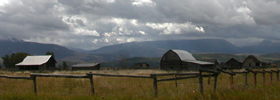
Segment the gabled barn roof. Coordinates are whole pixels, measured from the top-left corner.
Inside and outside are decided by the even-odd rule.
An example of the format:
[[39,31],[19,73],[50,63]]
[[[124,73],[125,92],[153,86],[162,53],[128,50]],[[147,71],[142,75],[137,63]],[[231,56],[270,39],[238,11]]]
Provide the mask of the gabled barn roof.
[[174,50],[170,49],[177,54],[181,60],[185,62],[189,62],[198,64],[203,65],[209,65],[214,64],[214,63],[203,61],[196,60],[192,55],[192,54],[186,51],[182,50]]
[[174,50],[170,49],[177,54],[180,58],[182,61],[196,61],[196,60],[192,55],[192,54],[186,51],[182,50]]
[[16,66],[21,66],[36,65],[41,65],[48,62],[49,60],[52,56],[50,55],[42,55],[38,56],[28,56],[20,63],[16,64]]

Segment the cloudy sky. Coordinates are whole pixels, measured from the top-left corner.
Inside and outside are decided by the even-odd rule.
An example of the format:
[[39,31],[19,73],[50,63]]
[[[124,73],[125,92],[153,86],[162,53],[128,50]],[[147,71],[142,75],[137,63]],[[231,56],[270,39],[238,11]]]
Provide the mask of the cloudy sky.
[[256,43],[266,39],[276,41],[280,41],[280,0],[0,0],[0,39],[8,39],[15,38],[27,41],[46,43],[52,43],[68,47],[87,49],[95,49],[103,46],[122,43],[137,41],[171,40],[178,39],[191,39],[210,38],[225,39],[235,44],[242,46],[248,43]]

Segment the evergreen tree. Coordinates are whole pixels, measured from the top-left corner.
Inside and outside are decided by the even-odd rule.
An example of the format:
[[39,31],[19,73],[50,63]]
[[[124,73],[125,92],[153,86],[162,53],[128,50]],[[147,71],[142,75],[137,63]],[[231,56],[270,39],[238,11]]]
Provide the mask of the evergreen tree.
[[65,71],[68,67],[67,63],[64,61],[63,64],[63,69],[65,69]]
[[49,51],[44,54],[48,55],[52,55],[55,59],[55,56],[53,52],[49,52]]
[[10,55],[4,55],[6,56],[2,57],[4,66],[7,68],[15,68],[15,65],[18,63],[22,62],[25,57],[31,54],[19,52],[17,53],[13,53],[9,56]]

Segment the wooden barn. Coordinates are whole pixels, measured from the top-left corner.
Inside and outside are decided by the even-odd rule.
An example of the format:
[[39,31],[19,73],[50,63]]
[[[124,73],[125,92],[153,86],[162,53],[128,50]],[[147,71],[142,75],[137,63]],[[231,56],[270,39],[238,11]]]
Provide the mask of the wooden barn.
[[134,69],[148,69],[149,68],[149,64],[145,63],[135,63],[134,65]]
[[81,64],[76,64],[71,67],[72,70],[100,70],[100,63],[79,63]]
[[160,69],[165,70],[175,70],[179,71],[183,70],[190,71],[198,71],[200,69],[215,69],[215,67],[214,63],[209,62],[201,61],[196,60],[189,52],[182,50],[169,50],[169,51],[165,53],[161,59],[160,68]]
[[246,68],[252,69],[259,68],[266,68],[267,67],[267,63],[263,62],[259,60],[254,56],[253,55],[249,55],[243,62],[243,67]]
[[230,70],[233,69],[242,69],[242,62],[239,61],[233,58],[232,58],[226,62],[226,64],[225,68]]
[[53,56],[49,55],[41,55],[39,56],[28,56],[21,62],[17,64],[16,63],[16,67],[20,70],[51,70],[55,69],[55,63],[57,63]]

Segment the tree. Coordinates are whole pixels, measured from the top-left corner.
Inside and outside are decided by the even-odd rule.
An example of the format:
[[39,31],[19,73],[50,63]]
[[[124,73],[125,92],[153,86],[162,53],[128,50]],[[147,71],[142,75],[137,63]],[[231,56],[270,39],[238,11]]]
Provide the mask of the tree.
[[48,55],[52,55],[52,57],[56,57],[55,56],[53,52],[49,52],[49,51],[44,54]]
[[63,64],[63,69],[67,69],[68,67],[67,63],[64,61]]
[[25,57],[31,54],[19,52],[17,53],[13,53],[9,56],[10,55],[4,55],[6,56],[2,57],[4,66],[7,68],[15,68],[15,64],[22,62]]
[[117,61],[120,63],[121,67],[126,68],[127,66],[127,59],[130,57],[129,54],[122,51],[122,52],[119,53],[119,55],[117,55]]

